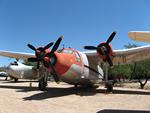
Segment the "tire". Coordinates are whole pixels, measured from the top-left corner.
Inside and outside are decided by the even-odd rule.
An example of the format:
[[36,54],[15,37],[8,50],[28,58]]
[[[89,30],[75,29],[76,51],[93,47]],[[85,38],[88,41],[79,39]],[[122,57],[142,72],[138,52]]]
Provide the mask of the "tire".
[[5,80],[6,82],[8,79],[8,77],[6,77]]
[[113,85],[111,81],[109,81],[106,83],[107,93],[109,93],[113,92]]
[[42,91],[46,90],[47,82],[47,81],[46,77],[41,77],[39,80],[39,89]]
[[14,82],[18,82],[18,78],[14,78]]

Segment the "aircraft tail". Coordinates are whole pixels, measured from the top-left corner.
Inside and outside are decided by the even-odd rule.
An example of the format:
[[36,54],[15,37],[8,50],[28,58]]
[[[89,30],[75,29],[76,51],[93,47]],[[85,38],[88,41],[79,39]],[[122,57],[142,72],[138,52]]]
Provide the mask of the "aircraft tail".
[[130,31],[129,33],[128,31],[128,36],[130,39],[142,42],[150,42],[150,31]]

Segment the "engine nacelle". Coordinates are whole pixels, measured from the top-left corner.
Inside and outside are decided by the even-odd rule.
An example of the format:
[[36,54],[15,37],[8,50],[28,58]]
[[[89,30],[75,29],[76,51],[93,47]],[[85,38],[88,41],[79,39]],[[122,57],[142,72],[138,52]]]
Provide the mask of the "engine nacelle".
[[107,53],[112,60],[113,56],[113,51],[111,45],[109,45],[104,42],[104,43],[99,44],[98,47],[97,51],[98,55],[100,55],[101,58],[103,62],[106,62],[107,61],[107,57],[105,52],[107,52]]

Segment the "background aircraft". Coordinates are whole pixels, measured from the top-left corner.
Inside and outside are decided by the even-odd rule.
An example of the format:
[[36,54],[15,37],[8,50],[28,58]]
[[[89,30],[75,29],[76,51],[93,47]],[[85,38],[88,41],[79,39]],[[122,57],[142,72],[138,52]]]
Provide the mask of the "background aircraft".
[[0,77],[6,77],[5,80],[7,80],[8,74],[5,72],[0,72]]
[[[110,36],[107,41],[102,43],[98,44],[98,46],[85,46],[84,48],[89,50],[93,50],[95,51],[90,51],[80,52],[74,49],[70,48],[63,48],[59,50],[57,50],[62,40],[62,37],[58,38],[51,50],[49,49],[53,44],[53,42],[51,42],[47,45],[43,47],[41,47],[35,48],[33,45],[29,44],[28,45],[29,48],[35,51],[35,54],[16,52],[4,51],[0,51],[0,55],[3,56],[26,60],[30,62],[37,62],[37,69],[39,69],[38,74],[39,72],[39,89],[43,91],[46,87],[47,81],[46,77],[47,78],[44,74],[44,71],[40,71],[40,69],[45,69],[50,73],[52,74],[54,79],[57,83],[61,81],[78,86],[76,85],[92,86],[101,82],[104,80],[103,68],[103,62],[112,66],[116,64],[123,64],[130,63],[150,58],[150,45],[130,49],[116,50],[112,50],[112,48],[110,45],[110,43],[113,39],[116,33],[114,31]],[[106,78],[106,84],[107,82],[109,87],[109,83]],[[107,70],[105,74],[107,75]]]
[[16,62],[11,63],[7,66],[6,71],[9,76],[15,80],[16,83],[18,80],[19,79],[31,79],[29,80],[33,79],[31,80],[35,79],[38,79],[39,75],[38,77],[38,73],[36,69],[32,66],[25,65],[19,62],[18,62],[14,61]]
[[150,42],[150,32],[148,31],[131,31],[128,33],[128,37],[134,40],[139,41],[146,42]]

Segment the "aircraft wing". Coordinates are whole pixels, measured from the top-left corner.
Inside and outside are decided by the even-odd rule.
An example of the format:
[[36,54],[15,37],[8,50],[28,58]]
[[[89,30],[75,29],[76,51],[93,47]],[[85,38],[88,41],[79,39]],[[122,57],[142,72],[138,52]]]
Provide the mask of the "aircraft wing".
[[2,56],[12,58],[21,59],[26,60],[31,57],[35,57],[35,55],[30,53],[14,52],[12,51],[1,51],[0,49],[0,56]]
[[[129,49],[115,50],[113,50],[113,60],[112,60],[114,65],[121,64],[125,64],[132,63],[138,61],[144,60],[145,59],[149,59],[150,57],[150,45],[146,45],[148,46],[143,46]],[[82,53],[85,53],[87,55],[88,59],[94,63],[96,63],[97,64],[100,60],[99,56],[98,56],[96,51],[89,51],[85,52]]]

